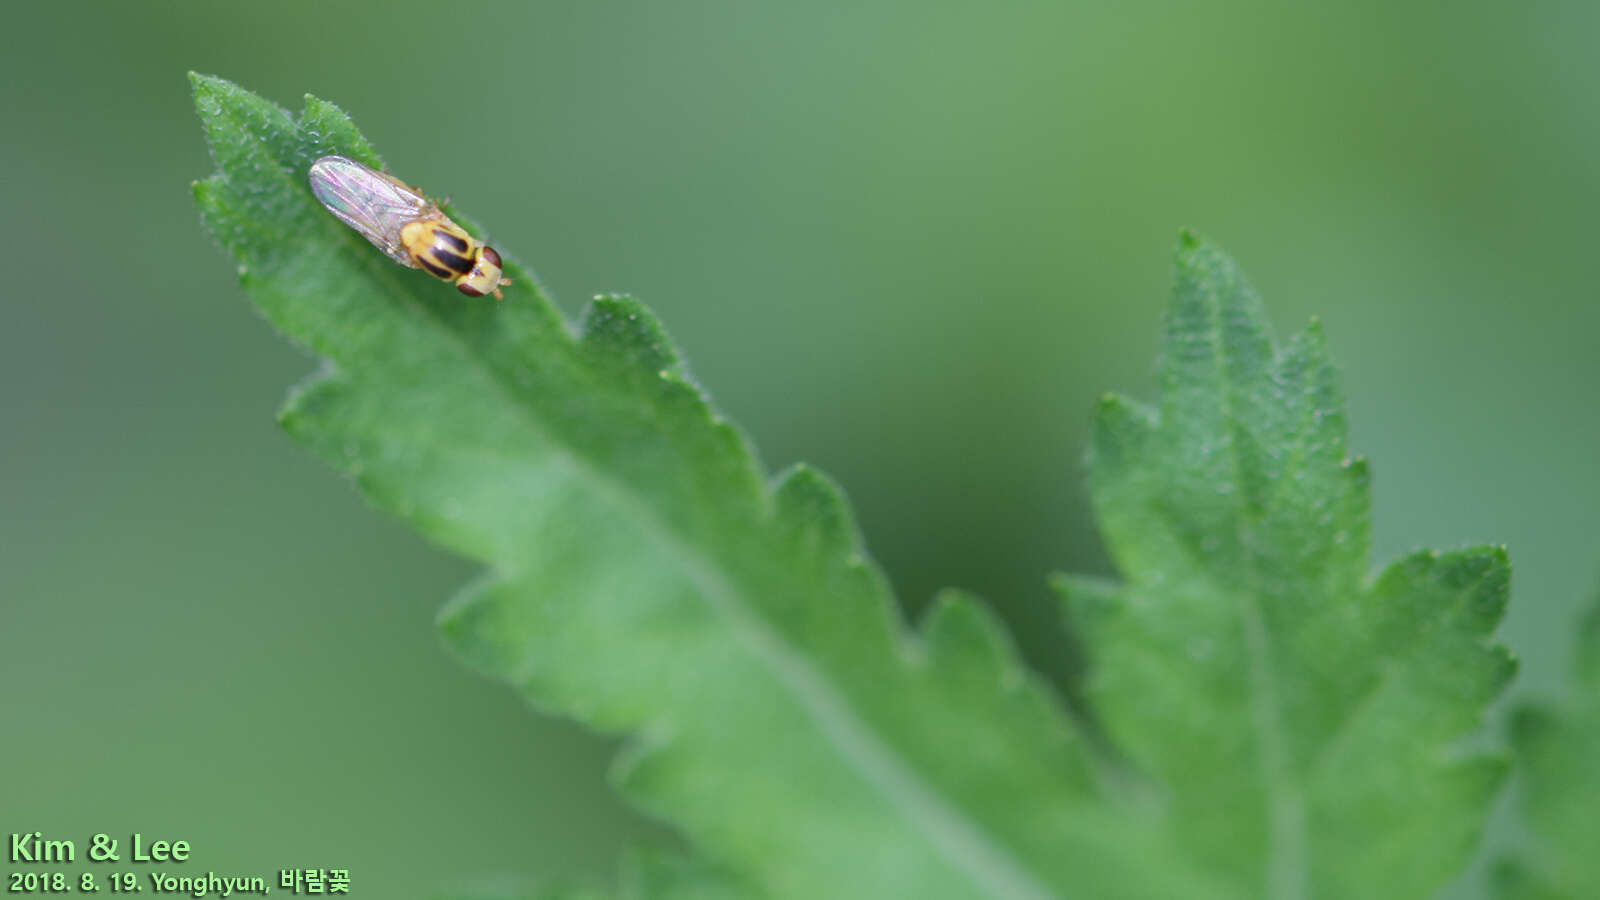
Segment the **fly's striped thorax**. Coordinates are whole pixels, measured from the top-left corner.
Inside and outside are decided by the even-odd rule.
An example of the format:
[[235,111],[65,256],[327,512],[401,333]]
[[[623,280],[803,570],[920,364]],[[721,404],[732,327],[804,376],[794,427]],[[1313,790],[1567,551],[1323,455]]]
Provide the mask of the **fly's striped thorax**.
[[409,223],[401,230],[401,239],[415,264],[436,277],[449,282],[471,273],[475,264],[474,242],[466,235],[437,222],[421,220]]

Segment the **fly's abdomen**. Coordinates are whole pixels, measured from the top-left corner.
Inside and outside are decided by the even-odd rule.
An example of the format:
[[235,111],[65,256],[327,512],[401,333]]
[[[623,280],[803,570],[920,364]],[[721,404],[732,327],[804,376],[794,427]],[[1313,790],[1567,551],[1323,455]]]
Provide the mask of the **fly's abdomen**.
[[474,266],[472,243],[466,235],[455,232],[435,222],[419,221],[407,224],[402,231],[402,240],[416,265],[439,279],[453,281],[471,272]]

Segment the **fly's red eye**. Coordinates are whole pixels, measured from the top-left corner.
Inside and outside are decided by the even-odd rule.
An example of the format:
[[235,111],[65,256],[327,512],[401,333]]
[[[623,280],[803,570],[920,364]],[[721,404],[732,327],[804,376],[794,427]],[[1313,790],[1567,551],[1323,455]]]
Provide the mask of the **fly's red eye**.
[[457,283],[458,290],[467,296],[478,297],[484,296],[484,292],[465,282]]
[[502,263],[501,258],[497,251],[491,247],[485,246],[482,251],[482,256],[488,260],[492,264],[497,267],[501,267]]

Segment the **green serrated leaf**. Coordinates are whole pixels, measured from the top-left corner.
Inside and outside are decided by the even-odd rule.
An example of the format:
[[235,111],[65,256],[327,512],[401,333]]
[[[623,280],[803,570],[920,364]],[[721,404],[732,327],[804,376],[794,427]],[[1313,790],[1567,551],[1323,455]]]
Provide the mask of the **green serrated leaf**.
[[1501,548],[1408,556],[1368,583],[1368,475],[1364,462],[1347,458],[1345,419],[1337,379],[1318,324],[1279,347],[1272,339],[1255,293],[1228,256],[1186,234],[1178,254],[1177,285],[1166,328],[1158,408],[1107,397],[1096,416],[1089,466],[1095,509],[1124,584],[1062,579],[1057,583],[1091,653],[1090,699],[1112,742],[1150,783],[1171,835],[1191,861],[1243,898],[1414,898],[1430,896],[1465,865],[1505,768],[1503,759],[1454,748],[1513,674],[1512,659],[1488,640],[1506,602],[1509,566]]
[[1101,808],[1090,756],[1052,698],[1022,666],[997,621],[969,598],[943,599],[921,635],[907,631],[836,487],[805,466],[769,482],[743,436],[713,412],[649,310],[627,297],[599,297],[572,331],[513,254],[500,247],[513,283],[503,303],[465,301],[446,286],[394,264],[325,212],[308,191],[304,173],[316,157],[335,152],[377,165],[378,157],[338,108],[310,97],[299,118],[219,78],[195,77],[195,98],[220,172],[195,187],[207,227],[238,260],[245,290],[275,327],[328,360],[327,370],[294,393],[281,417],[288,432],[352,476],[372,502],[490,570],[443,611],[440,627],[467,662],[517,687],[532,703],[635,738],[615,778],[639,806],[679,826],[701,852],[775,898],[1208,896],[1203,882],[1165,859],[1150,832]]
[[1594,897],[1600,889],[1600,858],[1595,837],[1596,816],[1600,814],[1600,606],[1598,602],[1588,613],[1578,631],[1577,663],[1571,691],[1562,703],[1525,703],[1512,717],[1512,742],[1519,762],[1520,814],[1532,834],[1517,859],[1505,861],[1495,874],[1499,896],[1516,900],[1577,900]]

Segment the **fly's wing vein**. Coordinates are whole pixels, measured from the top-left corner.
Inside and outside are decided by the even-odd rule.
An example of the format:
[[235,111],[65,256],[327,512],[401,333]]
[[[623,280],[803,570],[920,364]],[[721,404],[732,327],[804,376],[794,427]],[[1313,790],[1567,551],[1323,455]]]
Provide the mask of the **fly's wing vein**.
[[330,212],[396,261],[409,267],[415,267],[400,239],[400,230],[409,222],[426,217],[431,206],[426,199],[383,175],[353,161],[338,157],[330,157],[318,161],[311,169],[309,180],[313,193]]

